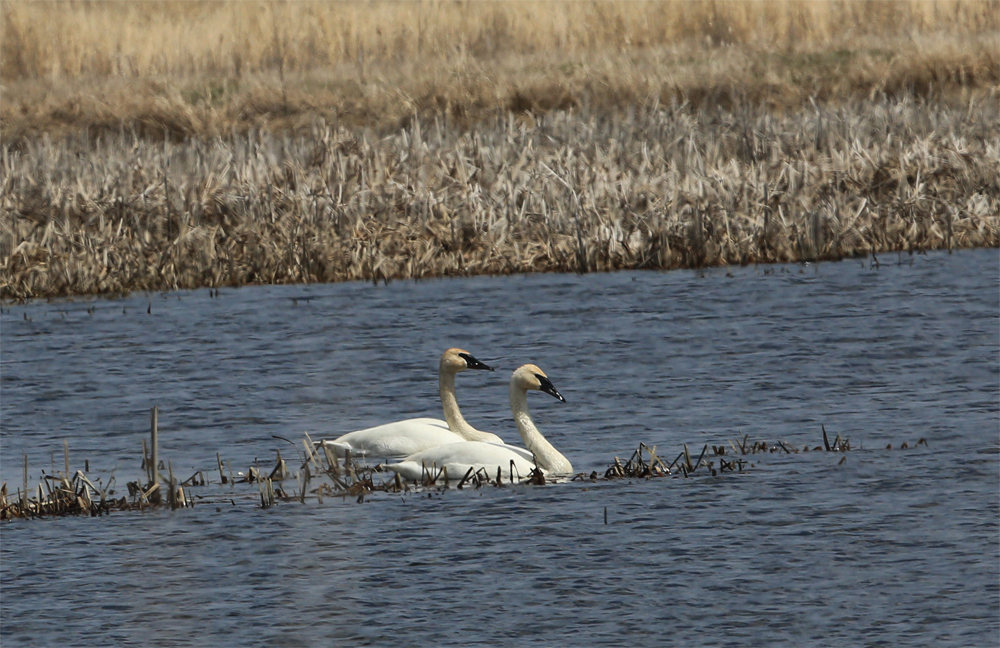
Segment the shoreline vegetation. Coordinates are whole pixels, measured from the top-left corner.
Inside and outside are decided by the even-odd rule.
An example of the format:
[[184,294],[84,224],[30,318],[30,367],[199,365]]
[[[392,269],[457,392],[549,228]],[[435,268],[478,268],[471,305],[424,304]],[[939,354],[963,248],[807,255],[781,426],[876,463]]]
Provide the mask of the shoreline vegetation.
[[836,259],[882,252],[1000,246],[1000,2],[988,1],[814,2],[509,3],[421,3],[79,2],[2,2],[0,134],[0,298],[7,300],[256,284],[395,279],[556,271],[586,272]]

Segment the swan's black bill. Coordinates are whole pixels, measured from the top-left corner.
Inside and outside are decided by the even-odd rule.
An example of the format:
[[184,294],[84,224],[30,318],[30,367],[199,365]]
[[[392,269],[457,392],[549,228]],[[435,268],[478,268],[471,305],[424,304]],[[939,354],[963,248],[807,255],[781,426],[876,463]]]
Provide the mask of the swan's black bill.
[[537,374],[535,374],[540,383],[540,391],[551,395],[561,401],[566,403],[566,400],[558,391],[547,377]]
[[473,369],[494,371],[494,369],[474,357],[470,354],[460,352],[459,357],[463,358],[466,362],[468,369]]

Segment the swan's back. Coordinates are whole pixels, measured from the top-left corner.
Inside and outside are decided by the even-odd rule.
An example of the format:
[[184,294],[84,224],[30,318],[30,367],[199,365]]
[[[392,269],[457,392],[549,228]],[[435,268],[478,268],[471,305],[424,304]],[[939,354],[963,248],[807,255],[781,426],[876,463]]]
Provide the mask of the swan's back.
[[385,424],[348,433],[327,444],[333,446],[338,456],[343,457],[348,450],[355,457],[399,459],[437,446],[464,441],[463,437],[451,431],[445,421],[431,418],[414,418]]

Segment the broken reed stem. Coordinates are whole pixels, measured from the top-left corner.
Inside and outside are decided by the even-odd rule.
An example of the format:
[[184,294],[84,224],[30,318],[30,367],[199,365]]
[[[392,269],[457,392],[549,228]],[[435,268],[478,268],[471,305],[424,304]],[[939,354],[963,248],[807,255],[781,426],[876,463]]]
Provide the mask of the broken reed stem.
[[708,443],[703,448],[702,452],[692,468],[692,471],[701,465],[701,462],[705,455],[708,449]]
[[[160,482],[158,448],[158,406],[153,406],[150,411],[151,441],[151,483],[153,487],[157,487]],[[155,504],[161,503],[162,495],[162,489],[156,488],[150,491],[151,502]]]
[[28,459],[27,454],[23,454],[23,489],[21,493],[21,499],[22,507],[26,507],[28,499]]
[[172,462],[168,460],[168,503],[172,510],[178,508],[177,504],[176,483],[172,469]]
[[159,479],[158,468],[159,464],[158,453],[158,406],[153,406],[150,411],[151,441],[151,460],[152,464],[151,471],[151,478],[150,482],[153,484],[159,484]]
[[276,451],[277,456],[275,468],[271,472],[268,477],[268,479],[279,481],[282,481],[287,478],[288,474],[287,465],[280,453],[280,449]]
[[303,442],[307,459],[307,462],[311,463],[314,472],[319,473],[321,470],[315,458],[317,447],[307,432],[305,432]]
[[322,446],[327,465],[327,472],[335,478],[340,478],[340,472],[339,463],[336,457],[336,453],[325,440],[320,442]]

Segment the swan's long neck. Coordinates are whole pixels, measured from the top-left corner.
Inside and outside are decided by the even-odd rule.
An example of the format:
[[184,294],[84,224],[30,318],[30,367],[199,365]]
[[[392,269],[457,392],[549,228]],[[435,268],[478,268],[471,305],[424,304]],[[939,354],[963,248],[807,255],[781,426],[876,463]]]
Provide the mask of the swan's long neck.
[[477,430],[466,421],[462,415],[458,405],[455,389],[455,373],[447,371],[441,371],[439,376],[440,394],[444,417],[450,430],[470,441],[486,441],[493,440],[493,435],[488,435]]
[[568,459],[557,450],[539,431],[531,418],[528,407],[526,390],[511,384],[510,391],[510,397],[511,409],[517,426],[526,448],[533,453],[537,466],[546,472],[558,474],[572,474],[572,466]]

